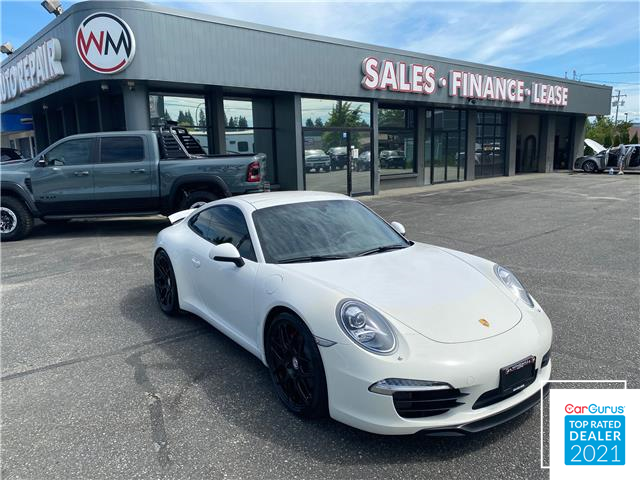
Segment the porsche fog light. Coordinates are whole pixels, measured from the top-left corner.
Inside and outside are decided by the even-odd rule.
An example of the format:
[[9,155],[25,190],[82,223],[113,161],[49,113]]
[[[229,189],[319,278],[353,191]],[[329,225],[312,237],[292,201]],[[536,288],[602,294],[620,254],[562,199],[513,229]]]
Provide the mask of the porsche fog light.
[[338,305],[337,311],[337,315],[340,325],[347,335],[357,344],[363,348],[374,353],[381,354],[388,354],[394,351],[396,344],[396,338],[386,319],[377,311],[362,302],[354,300],[345,300]]
[[423,380],[418,380],[395,378],[388,378],[375,383],[369,387],[369,391],[385,395],[392,395],[396,392],[411,392],[424,391],[449,390],[453,388],[448,384],[443,382],[438,382]]
[[524,287],[511,271],[499,265],[494,265],[494,272],[504,285],[512,292],[515,297],[520,299],[533,309],[534,304],[532,299]]

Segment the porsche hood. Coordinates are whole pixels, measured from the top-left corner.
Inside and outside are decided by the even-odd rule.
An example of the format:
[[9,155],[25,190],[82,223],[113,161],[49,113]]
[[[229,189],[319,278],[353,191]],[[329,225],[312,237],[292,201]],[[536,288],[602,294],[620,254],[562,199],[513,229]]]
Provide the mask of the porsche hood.
[[364,301],[388,317],[396,320],[432,340],[443,343],[457,343],[477,341],[504,333],[518,324],[523,315],[511,297],[472,266],[439,248],[422,244],[416,244],[410,248],[346,260],[282,265],[287,270],[292,270],[309,277],[330,288],[342,291],[346,296],[351,296]]

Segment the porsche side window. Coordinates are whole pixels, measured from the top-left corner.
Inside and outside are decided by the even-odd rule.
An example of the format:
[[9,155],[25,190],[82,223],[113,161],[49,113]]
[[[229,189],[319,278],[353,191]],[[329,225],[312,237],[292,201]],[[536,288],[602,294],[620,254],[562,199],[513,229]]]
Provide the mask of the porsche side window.
[[248,260],[257,261],[246,222],[242,213],[238,208],[228,205],[221,205],[205,210],[192,220],[191,227],[196,233],[212,243],[217,245],[223,243],[231,243],[237,248],[241,256]]

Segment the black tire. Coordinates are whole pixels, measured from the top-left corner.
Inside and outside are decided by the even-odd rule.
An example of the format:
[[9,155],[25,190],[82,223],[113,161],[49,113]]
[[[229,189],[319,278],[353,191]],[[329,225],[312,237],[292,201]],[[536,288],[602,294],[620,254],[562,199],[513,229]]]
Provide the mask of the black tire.
[[167,316],[176,316],[181,312],[179,304],[178,289],[176,279],[169,256],[164,250],[159,250],[154,259],[154,283],[156,298],[161,309]]
[[0,211],[0,241],[12,241],[19,240],[26,237],[31,233],[34,223],[32,214],[21,200],[11,197],[3,197],[0,201],[1,210]]
[[186,210],[192,208],[197,208],[202,205],[220,198],[214,193],[204,190],[192,192],[182,199],[179,205],[179,210]]
[[328,404],[326,380],[321,356],[314,337],[301,319],[290,313],[284,312],[277,315],[269,325],[265,337],[265,346],[267,363],[276,392],[279,398],[290,411],[303,418],[320,418],[328,415]]
[[595,161],[591,160],[588,160],[583,163],[582,168],[584,172],[589,173],[597,173],[598,171],[597,165]]

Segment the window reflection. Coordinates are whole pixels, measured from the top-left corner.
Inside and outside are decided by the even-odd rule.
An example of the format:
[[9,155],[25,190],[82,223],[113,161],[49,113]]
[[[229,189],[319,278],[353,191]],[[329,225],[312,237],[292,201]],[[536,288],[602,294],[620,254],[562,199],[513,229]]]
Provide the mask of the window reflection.
[[464,180],[466,168],[466,112],[459,110],[433,110],[426,113],[425,168],[431,168],[431,179],[432,183]]
[[378,114],[379,132],[378,151],[381,175],[387,175],[413,173],[417,171],[414,146],[415,138],[414,109],[388,108],[379,108]]
[[500,176],[505,174],[505,139],[504,120],[505,114],[497,112],[477,112],[477,126],[475,146],[475,177],[481,177]]

